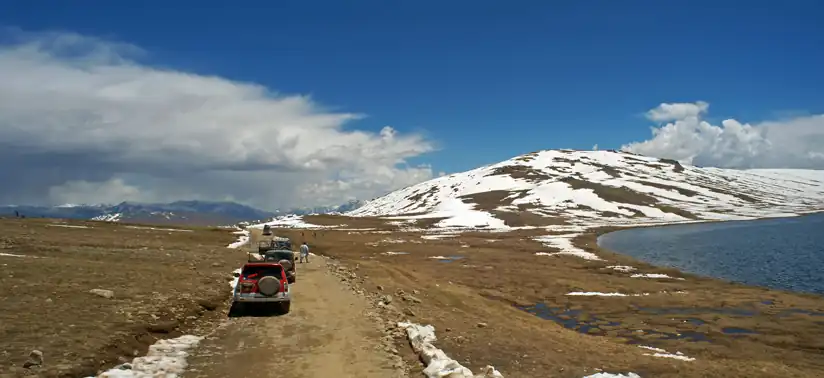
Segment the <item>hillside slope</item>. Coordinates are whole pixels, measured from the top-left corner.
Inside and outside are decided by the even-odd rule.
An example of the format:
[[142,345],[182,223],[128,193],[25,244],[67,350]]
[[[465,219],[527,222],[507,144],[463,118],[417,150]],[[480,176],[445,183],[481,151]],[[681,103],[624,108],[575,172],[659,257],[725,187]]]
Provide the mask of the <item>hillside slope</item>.
[[368,202],[358,209],[348,212],[348,216],[397,216],[405,218],[442,218],[433,226],[443,228],[478,228],[503,229],[565,225],[594,226],[684,222],[704,220],[736,220],[790,215],[824,209],[824,171],[784,169],[737,170],[683,166],[676,161],[646,157],[624,152],[597,151],[547,150],[519,156],[500,163],[438,178],[399,190]]

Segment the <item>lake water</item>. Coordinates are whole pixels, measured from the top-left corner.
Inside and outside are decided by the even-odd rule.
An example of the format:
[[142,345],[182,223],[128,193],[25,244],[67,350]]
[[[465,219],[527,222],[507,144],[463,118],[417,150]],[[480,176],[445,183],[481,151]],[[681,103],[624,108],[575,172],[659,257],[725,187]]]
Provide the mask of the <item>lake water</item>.
[[739,222],[681,225],[625,230],[602,235],[598,242],[603,247],[655,265],[677,268],[681,271],[759,286],[824,295],[824,213],[800,217]]

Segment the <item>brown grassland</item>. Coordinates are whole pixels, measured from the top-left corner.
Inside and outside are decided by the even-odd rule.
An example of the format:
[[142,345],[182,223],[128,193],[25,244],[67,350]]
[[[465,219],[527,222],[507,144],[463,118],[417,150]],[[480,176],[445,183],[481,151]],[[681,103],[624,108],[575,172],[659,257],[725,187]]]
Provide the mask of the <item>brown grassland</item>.
[[[0,220],[0,360],[0,377],[36,376],[53,377],[78,377],[94,375],[100,370],[145,354],[148,347],[158,339],[174,337],[207,325],[208,321],[224,318],[230,271],[245,259],[245,255],[223,247],[236,239],[228,230],[197,228],[186,231],[170,231],[168,226],[141,226],[117,223],[12,218]],[[44,352],[43,367],[28,369],[23,367],[32,349]],[[107,298],[90,293],[92,289],[112,290],[114,297]]]
[[[417,292],[422,303],[400,302],[412,321],[435,326],[439,337],[438,346],[475,371],[488,363],[497,367],[508,377],[580,377],[601,370],[609,372],[635,372],[644,377],[731,377],[776,376],[817,377],[824,368],[824,298],[747,286],[681,273],[675,270],[658,268],[598,248],[596,237],[609,229],[598,230],[574,240],[577,246],[597,253],[609,262],[588,261],[572,256],[536,256],[535,252],[554,252],[529,238],[535,231],[504,233],[475,232],[438,240],[424,239],[420,233],[395,231],[396,226],[374,218],[349,218],[334,216],[306,217],[308,223],[331,225],[346,224],[345,229],[320,231],[275,229],[276,234],[288,236],[297,242],[307,240],[314,252],[333,257],[356,269],[366,289],[376,293]],[[609,265],[631,265],[639,270],[632,273],[664,273],[684,280],[630,278],[630,274],[605,268]],[[653,346],[696,359],[688,361],[644,355],[654,353],[637,345]],[[619,297],[588,297],[564,295],[572,291],[625,293],[650,295]],[[539,303],[547,305],[542,318],[524,310]],[[456,260],[440,261],[429,256],[460,256]],[[408,254],[382,255],[388,251]]]
[[[537,256],[534,252],[555,252],[530,239],[537,231],[501,233],[474,232],[437,240],[422,238],[420,232],[404,232],[383,219],[330,216],[306,216],[306,222],[324,225],[347,225],[338,230],[273,229],[277,235],[290,237],[296,245],[305,239],[315,253],[326,255],[355,270],[364,288],[376,294],[414,293],[420,301],[393,301],[411,322],[435,325],[439,338],[436,345],[474,371],[490,363],[508,378],[551,377],[580,377],[597,371],[638,373],[643,377],[819,377],[824,365],[824,298],[735,284],[658,268],[598,248],[596,231],[574,240],[577,246],[597,253],[608,261],[588,261],[572,256]],[[130,224],[43,219],[0,219],[0,367],[0,377],[35,375],[50,377],[81,377],[143,354],[156,339],[207,331],[226,316],[229,272],[246,260],[244,252],[223,248],[236,238],[226,229],[193,228],[189,231],[171,231],[162,225],[151,229]],[[629,265],[638,268],[637,273],[664,273],[684,280],[630,278],[630,274],[608,269],[606,265]],[[637,345],[653,346],[696,359],[691,361],[655,357]],[[565,295],[570,291],[611,292],[648,295],[622,297],[585,297]],[[23,369],[30,350],[42,350],[46,362],[41,369]],[[113,290],[113,299],[89,293],[91,289]],[[457,257],[443,262],[430,256]],[[419,222],[418,226],[432,225],[432,219]],[[62,227],[60,223],[89,228]],[[383,252],[406,252],[388,256]]]

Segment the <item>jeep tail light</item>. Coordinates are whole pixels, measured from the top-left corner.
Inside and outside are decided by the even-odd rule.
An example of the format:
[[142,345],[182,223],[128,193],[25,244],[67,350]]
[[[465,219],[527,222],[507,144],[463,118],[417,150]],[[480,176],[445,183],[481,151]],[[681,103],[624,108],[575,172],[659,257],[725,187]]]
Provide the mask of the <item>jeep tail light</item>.
[[243,293],[250,293],[254,292],[254,289],[255,285],[254,281],[248,281],[246,282],[242,282],[238,285],[240,285],[240,292]]

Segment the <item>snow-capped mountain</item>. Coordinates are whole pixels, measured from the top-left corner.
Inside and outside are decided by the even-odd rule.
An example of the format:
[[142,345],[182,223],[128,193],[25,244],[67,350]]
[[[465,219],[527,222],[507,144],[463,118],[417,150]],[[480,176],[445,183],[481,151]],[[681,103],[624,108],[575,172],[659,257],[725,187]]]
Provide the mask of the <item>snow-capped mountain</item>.
[[352,216],[403,216],[407,218],[439,218],[436,227],[471,227],[508,228],[522,226],[573,225],[608,225],[681,222],[703,220],[728,220],[790,215],[824,209],[824,170],[760,169],[741,170],[706,168],[684,165],[672,160],[652,158],[616,151],[547,150],[519,156],[503,162],[441,177],[402,189],[373,200],[346,214]]

